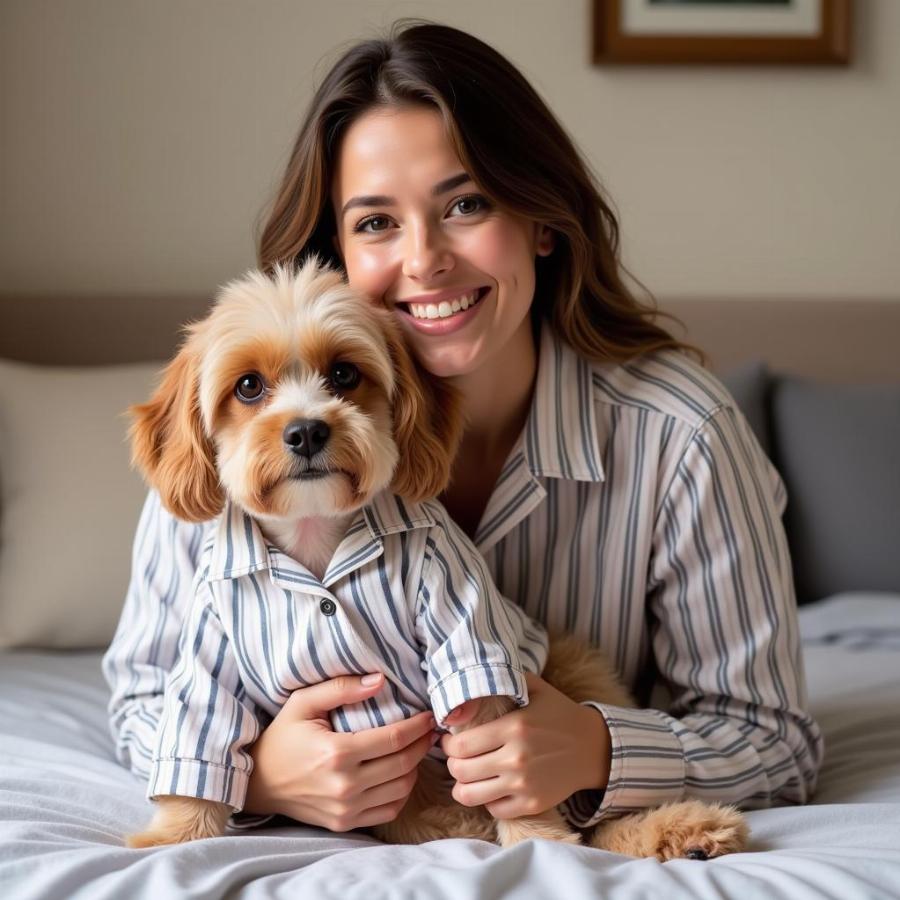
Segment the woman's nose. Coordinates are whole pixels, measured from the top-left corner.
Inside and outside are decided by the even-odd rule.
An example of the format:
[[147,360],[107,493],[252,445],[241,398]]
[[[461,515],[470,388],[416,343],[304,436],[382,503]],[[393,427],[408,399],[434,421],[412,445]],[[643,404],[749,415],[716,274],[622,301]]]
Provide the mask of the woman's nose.
[[403,274],[409,278],[421,281],[428,281],[453,268],[453,255],[440,229],[422,225],[421,227],[409,229],[403,256]]

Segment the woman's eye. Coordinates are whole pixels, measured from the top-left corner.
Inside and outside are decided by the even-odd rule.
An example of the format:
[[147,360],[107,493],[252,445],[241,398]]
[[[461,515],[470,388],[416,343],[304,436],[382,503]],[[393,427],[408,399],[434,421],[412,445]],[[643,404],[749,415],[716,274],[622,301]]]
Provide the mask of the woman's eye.
[[241,376],[237,382],[235,388],[235,395],[242,401],[248,403],[254,402],[263,396],[265,389],[262,379],[254,373],[248,373]]
[[380,216],[372,216],[361,221],[355,226],[354,231],[358,232],[379,233],[388,229],[389,221],[386,217]]
[[359,385],[361,376],[357,367],[350,363],[338,362],[333,365],[330,372],[330,380],[336,388],[343,390],[351,390]]
[[463,215],[470,215],[487,207],[487,201],[482,197],[478,195],[468,195],[458,199],[453,205],[453,208],[458,210]]

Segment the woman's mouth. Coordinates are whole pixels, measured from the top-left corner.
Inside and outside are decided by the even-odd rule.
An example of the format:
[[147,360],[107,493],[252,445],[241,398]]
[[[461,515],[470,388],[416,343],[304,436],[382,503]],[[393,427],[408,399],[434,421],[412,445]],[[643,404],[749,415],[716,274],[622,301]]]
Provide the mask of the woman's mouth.
[[396,307],[407,323],[418,331],[427,334],[447,334],[460,328],[475,316],[490,288],[485,286],[436,303],[410,303],[401,301],[397,302]]

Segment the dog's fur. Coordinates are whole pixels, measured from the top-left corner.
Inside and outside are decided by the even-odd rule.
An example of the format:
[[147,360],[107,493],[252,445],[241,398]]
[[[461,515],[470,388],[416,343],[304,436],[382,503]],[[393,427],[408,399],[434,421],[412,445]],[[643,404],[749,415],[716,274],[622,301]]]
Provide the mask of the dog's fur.
[[[133,460],[170,513],[187,521],[208,521],[222,510],[227,497],[255,518],[269,539],[321,578],[354,513],[386,487],[411,502],[436,497],[446,487],[463,428],[458,399],[449,386],[420,369],[408,353],[391,314],[356,296],[336,273],[312,260],[299,269],[277,266],[271,278],[256,271],[224,286],[210,315],[187,328],[187,338],[149,402],[131,408]],[[532,836],[580,844],[582,837],[554,808],[532,817],[496,822],[483,807],[466,808],[451,799],[452,780],[441,763],[426,757],[408,802],[395,821],[372,828],[375,835],[389,842],[415,843],[446,837],[479,837],[509,846]],[[705,858],[742,849],[748,832],[743,818],[735,809],[688,800],[605,822],[586,836],[590,845],[636,856]],[[571,636],[553,637],[543,678],[575,701],[598,700],[621,706],[636,705],[599,652]],[[223,835],[231,810],[227,805],[195,798],[163,796],[150,827],[126,840],[133,848]],[[304,461],[286,445],[286,425],[299,419],[324,421],[331,431],[326,443]],[[511,697],[488,697],[477,701],[473,718],[451,731],[463,730],[503,715],[515,706]],[[357,386],[341,389],[333,365],[352,363],[361,375]],[[251,372],[265,391],[250,403],[237,395],[238,384]]]

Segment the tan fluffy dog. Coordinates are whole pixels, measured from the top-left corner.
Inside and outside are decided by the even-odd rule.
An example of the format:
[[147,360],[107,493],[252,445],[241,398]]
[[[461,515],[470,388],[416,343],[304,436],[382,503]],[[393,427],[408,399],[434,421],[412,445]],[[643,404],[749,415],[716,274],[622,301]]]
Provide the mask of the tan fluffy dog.
[[[462,428],[458,401],[450,387],[421,370],[410,357],[390,313],[356,296],[336,273],[311,261],[298,270],[278,266],[272,278],[254,271],[224,287],[209,317],[188,327],[187,338],[149,403],[132,408],[133,460],[173,516],[197,523],[219,515],[227,498],[256,519],[267,538],[321,578],[354,513],[385,488],[412,502],[437,497],[447,485]],[[508,846],[534,836],[580,844],[581,838],[554,808],[534,817],[496,822],[483,807],[468,808],[454,802],[445,765],[426,757],[406,806],[395,821],[373,828],[375,835],[389,842],[417,843],[444,837],[479,837]],[[687,801],[604,822],[588,838],[593,846],[636,856],[707,858],[743,848],[747,832],[745,821],[735,809]],[[635,706],[602,655],[569,635],[552,639],[543,678],[576,701],[597,700],[620,706]],[[144,847],[222,835],[232,810],[224,804],[191,797],[161,796],[151,825],[126,841],[130,847]],[[467,729],[509,712],[515,704],[508,696],[476,700],[474,717],[451,731]],[[288,431],[296,421],[326,423],[322,434]],[[316,440],[317,445],[301,459],[291,441]]]

